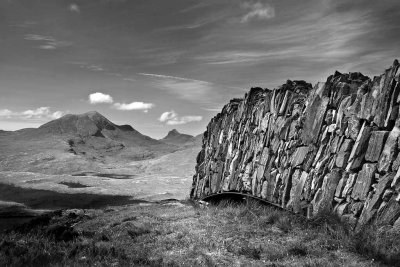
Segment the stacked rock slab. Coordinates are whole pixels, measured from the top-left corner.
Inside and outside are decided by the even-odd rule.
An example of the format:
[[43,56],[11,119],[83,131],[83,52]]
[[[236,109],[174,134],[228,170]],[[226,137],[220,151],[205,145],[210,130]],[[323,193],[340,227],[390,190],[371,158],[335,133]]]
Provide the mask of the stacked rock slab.
[[292,211],[312,217],[322,213],[334,211],[346,221],[358,229],[367,223],[388,224],[400,223],[400,137],[400,118],[399,114],[400,98],[399,64],[396,59],[394,64],[381,75],[371,79],[359,73],[342,74],[338,72],[328,77],[326,83],[319,83],[313,87],[304,81],[290,81],[274,90],[252,88],[243,99],[233,99],[210,122],[204,134],[202,148],[197,158],[196,173],[193,178],[191,198],[201,199],[210,195],[223,192],[241,192],[259,197]]

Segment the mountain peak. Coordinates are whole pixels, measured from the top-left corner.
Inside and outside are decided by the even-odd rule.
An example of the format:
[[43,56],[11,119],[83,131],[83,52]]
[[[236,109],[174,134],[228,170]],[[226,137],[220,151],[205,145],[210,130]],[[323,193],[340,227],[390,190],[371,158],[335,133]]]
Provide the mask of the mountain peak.
[[170,131],[169,132],[168,134],[180,134],[176,129],[174,129]]
[[113,123],[97,111],[91,111],[81,114],[68,114],[58,119],[49,122],[39,127],[39,128],[47,131],[47,132],[63,134],[64,133],[76,133],[80,135],[85,136],[95,135],[104,130],[115,130],[118,126]]
[[81,114],[83,115],[92,116],[96,116],[94,115],[99,116],[105,117],[97,111],[88,111],[88,112]]
[[186,143],[188,142],[192,142],[194,139],[193,135],[183,134],[179,132],[175,129],[172,130],[167,133],[167,136],[160,140],[166,143],[177,145],[181,145]]

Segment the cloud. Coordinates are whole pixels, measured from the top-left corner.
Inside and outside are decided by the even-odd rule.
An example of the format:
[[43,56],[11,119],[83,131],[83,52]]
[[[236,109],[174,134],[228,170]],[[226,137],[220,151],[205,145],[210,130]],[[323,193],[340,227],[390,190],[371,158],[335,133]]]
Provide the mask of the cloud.
[[180,117],[175,111],[171,110],[172,111],[169,111],[162,113],[159,119],[159,121],[167,124],[168,125],[176,125],[185,124],[191,122],[201,121],[204,118],[201,116],[182,116]]
[[51,112],[50,108],[48,107],[40,107],[36,109],[31,109],[19,112],[12,111],[8,109],[4,109],[0,110],[0,118],[11,119],[15,118],[20,119],[30,120],[30,119],[34,120],[47,119],[55,119],[60,118],[63,114],[63,112],[59,111]]
[[80,7],[76,4],[75,3],[70,5],[69,4],[68,10],[75,13],[80,13]]
[[10,117],[13,113],[12,111],[7,109],[2,109],[4,110],[0,110],[0,117]]
[[241,22],[245,23],[254,19],[261,20],[265,20],[270,19],[275,17],[275,8],[268,4],[263,4],[259,2],[255,3],[245,3],[241,6],[245,9],[250,11],[242,17]]
[[67,62],[70,64],[79,65],[80,68],[86,69],[91,71],[98,72],[106,71],[106,70],[103,66],[94,64],[90,64],[85,62]]
[[155,105],[152,103],[137,102],[133,102],[128,104],[124,103],[116,103],[112,106],[116,109],[119,110],[127,111],[134,110],[142,110],[146,113],[147,113],[149,109],[153,108]]
[[208,82],[192,79],[180,77],[164,75],[157,74],[145,73],[137,73],[140,75],[148,76],[158,78],[171,79],[183,81],[197,82],[208,83]]
[[[288,54],[292,51],[286,50],[281,50],[275,49],[277,50],[265,51],[258,50],[250,51],[246,51],[236,50],[230,51],[214,52],[207,55],[198,56],[196,59],[200,60],[208,64],[227,64],[250,63],[258,63],[256,62],[264,61],[269,58],[285,57],[289,56]],[[289,55],[292,56],[292,54]]]
[[51,36],[40,35],[36,34],[28,34],[24,36],[25,41],[26,40],[36,42],[41,42],[42,44],[38,46],[39,49],[50,50],[54,50],[58,48],[65,47],[72,45],[72,42],[64,41],[57,40],[57,39]]
[[53,50],[57,48],[53,45],[42,45],[38,47],[41,49],[49,50]]
[[108,103],[113,103],[113,99],[110,95],[104,94],[100,92],[96,92],[89,95],[89,100],[90,104]]
[[173,111],[169,111],[171,112],[166,112],[162,113],[159,119],[160,122],[165,122],[172,119],[177,117],[179,115]]
[[223,108],[224,107],[219,107],[221,108],[204,108],[202,109],[208,111],[213,112],[221,112]]
[[31,28],[37,25],[38,23],[35,21],[24,21],[17,23],[13,24],[9,24],[9,26],[14,27],[27,28]]
[[178,95],[182,99],[191,101],[197,103],[203,101],[208,98],[212,95],[213,88],[213,84],[209,82],[198,80],[179,77],[147,73],[137,73],[140,75],[155,78],[154,82],[157,83],[157,87],[161,89],[169,91],[169,92]]

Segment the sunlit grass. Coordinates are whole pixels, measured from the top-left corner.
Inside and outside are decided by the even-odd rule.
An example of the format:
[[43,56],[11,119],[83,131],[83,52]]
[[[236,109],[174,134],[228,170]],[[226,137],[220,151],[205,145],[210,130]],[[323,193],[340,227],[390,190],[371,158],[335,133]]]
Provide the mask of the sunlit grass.
[[50,266],[204,266],[344,266],[359,266],[374,265],[375,260],[394,265],[399,261],[400,233],[393,230],[389,232],[382,232],[372,228],[357,234],[352,233],[337,217],[328,214],[311,221],[277,209],[251,202],[244,204],[229,202],[223,202],[216,206],[202,206],[190,201],[165,204],[139,205],[112,208],[105,211],[89,210],[84,213],[55,214],[52,218],[44,219],[31,228],[27,227],[1,235],[0,252],[0,266],[24,266],[31,265]]

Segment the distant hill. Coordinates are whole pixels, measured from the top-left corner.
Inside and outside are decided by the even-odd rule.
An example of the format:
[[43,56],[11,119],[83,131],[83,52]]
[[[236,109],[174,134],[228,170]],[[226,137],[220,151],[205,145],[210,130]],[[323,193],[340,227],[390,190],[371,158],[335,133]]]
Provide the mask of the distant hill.
[[167,135],[163,138],[158,141],[160,141],[167,144],[174,145],[182,147],[193,146],[200,146],[202,139],[202,134],[195,136],[190,135],[181,133],[179,132],[175,129],[169,131]]
[[179,145],[190,142],[193,142],[194,140],[194,136],[186,134],[179,133],[176,129],[172,129],[174,130],[169,131],[167,135],[163,139],[159,140],[165,143]]
[[95,111],[77,115],[69,114],[40,126],[36,131],[45,134],[57,134],[61,135],[66,134],[71,134],[76,135],[82,138],[97,137],[104,138],[116,141],[123,142],[125,146],[145,146],[162,145],[164,144],[148,136],[142,134],[129,125],[116,125],[99,113]]
[[0,131],[0,170],[23,170],[36,172],[57,173],[63,173],[84,168],[94,164],[102,164],[134,161],[155,158],[184,148],[177,145],[165,143],[142,134],[129,125],[116,125],[96,111],[81,114],[69,114],[44,124],[38,128],[28,128],[12,132]]
[[197,135],[194,137],[195,141],[195,143],[201,145],[202,143],[204,133],[203,135],[203,133],[198,135]]

